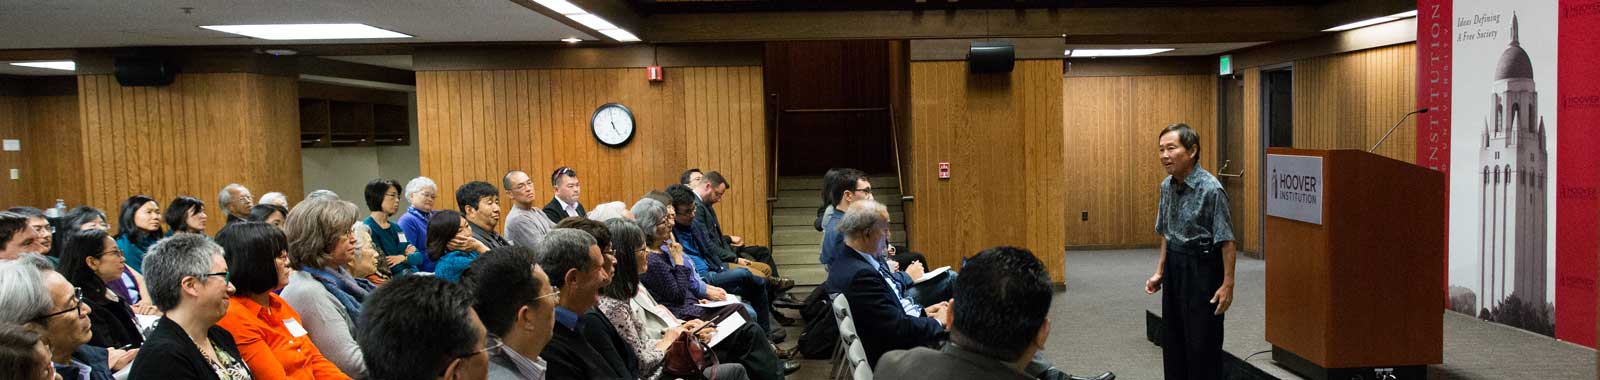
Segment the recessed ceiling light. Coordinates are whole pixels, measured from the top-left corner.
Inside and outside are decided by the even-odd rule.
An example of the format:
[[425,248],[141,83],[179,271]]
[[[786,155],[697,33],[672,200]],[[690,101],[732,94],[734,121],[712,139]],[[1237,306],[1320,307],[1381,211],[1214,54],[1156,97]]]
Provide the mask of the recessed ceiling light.
[[1143,56],[1166,52],[1174,50],[1173,48],[1138,48],[1134,49],[1069,49],[1064,53],[1072,57],[1102,57],[1125,56]]
[[1413,10],[1392,15],[1374,18],[1342,25],[1323,30],[1326,32],[1335,32],[1349,30],[1374,25],[1402,19],[1416,17],[1417,11]]
[[623,29],[604,29],[599,31],[599,32],[611,38],[620,42],[637,42],[641,41],[637,36]]
[[617,29],[617,26],[593,14],[583,13],[584,14],[567,15],[567,17],[589,28],[594,30]]
[[569,38],[564,38],[560,40],[564,42],[573,44],[581,42],[582,40],[578,38],[574,37],[567,37]]
[[408,38],[412,36],[363,24],[351,23],[344,24],[278,24],[256,25],[215,25],[199,26],[201,28],[269,40],[302,40]]
[[537,3],[556,12],[564,15],[579,14],[586,13],[583,9],[565,0],[533,0]]
[[75,71],[75,61],[40,61],[38,62],[19,62],[11,63],[11,65],[67,71]]

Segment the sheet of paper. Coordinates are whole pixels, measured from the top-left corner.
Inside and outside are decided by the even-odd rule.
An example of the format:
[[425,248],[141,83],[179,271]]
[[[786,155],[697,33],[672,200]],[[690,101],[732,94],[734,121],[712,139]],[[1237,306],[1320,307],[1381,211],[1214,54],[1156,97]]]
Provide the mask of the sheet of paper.
[[149,315],[135,314],[136,322],[140,331],[149,331],[159,320],[162,317],[158,315]]
[[741,314],[735,313],[730,315],[721,322],[714,326],[716,330],[709,343],[713,347],[717,346],[719,343],[732,334],[746,323]]
[[731,305],[735,305],[741,303],[741,301],[738,296],[732,294],[728,294],[723,301],[714,301],[697,305],[704,308],[714,308],[726,306]]
[[950,270],[951,266],[945,266],[926,272],[920,279],[916,279],[913,283],[920,283],[934,278],[941,274]]

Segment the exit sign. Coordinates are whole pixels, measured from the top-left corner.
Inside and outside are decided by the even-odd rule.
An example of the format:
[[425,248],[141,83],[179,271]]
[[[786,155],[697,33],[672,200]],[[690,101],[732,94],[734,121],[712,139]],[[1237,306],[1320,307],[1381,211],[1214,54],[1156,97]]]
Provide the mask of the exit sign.
[[1232,62],[1232,55],[1222,55],[1219,60],[1219,75],[1232,75],[1234,72]]

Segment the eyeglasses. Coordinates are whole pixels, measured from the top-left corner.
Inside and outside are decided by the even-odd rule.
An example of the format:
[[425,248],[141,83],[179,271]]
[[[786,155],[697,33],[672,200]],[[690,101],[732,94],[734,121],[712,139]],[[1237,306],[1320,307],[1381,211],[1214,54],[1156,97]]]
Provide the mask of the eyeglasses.
[[[466,359],[498,349],[502,348],[504,345],[503,341],[493,335],[485,336],[489,343],[482,349],[469,353],[456,356],[450,366],[454,366],[455,362]],[[444,375],[444,372],[448,371],[449,365],[445,369],[440,371],[440,376]]]
[[552,297],[559,297],[560,293],[560,289],[557,287],[552,287],[552,293],[548,294],[534,298],[533,301],[536,302],[542,299]]
[[47,224],[42,224],[44,225],[32,226],[33,230],[37,233],[52,234],[56,232],[54,226]]
[[862,192],[863,192],[867,194],[872,194],[874,190],[870,187],[867,188],[861,189],[852,189],[849,191]]
[[45,321],[55,316],[74,311],[78,311],[77,315],[80,319],[84,317],[82,310],[82,305],[84,298],[81,289],[75,287],[73,295],[69,301],[69,307],[63,310],[51,313],[35,318],[34,321]]
[[221,272],[210,273],[204,274],[197,277],[204,278],[214,276],[221,276],[227,281],[231,280],[231,276],[230,272],[225,271]]

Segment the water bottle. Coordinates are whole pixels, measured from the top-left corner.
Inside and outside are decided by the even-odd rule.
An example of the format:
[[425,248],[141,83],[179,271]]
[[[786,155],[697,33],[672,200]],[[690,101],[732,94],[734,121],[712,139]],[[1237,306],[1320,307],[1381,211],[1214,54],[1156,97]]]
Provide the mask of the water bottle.
[[67,207],[64,199],[57,199],[54,207],[50,209],[45,211],[45,216],[48,218],[58,218],[64,215],[67,211]]

